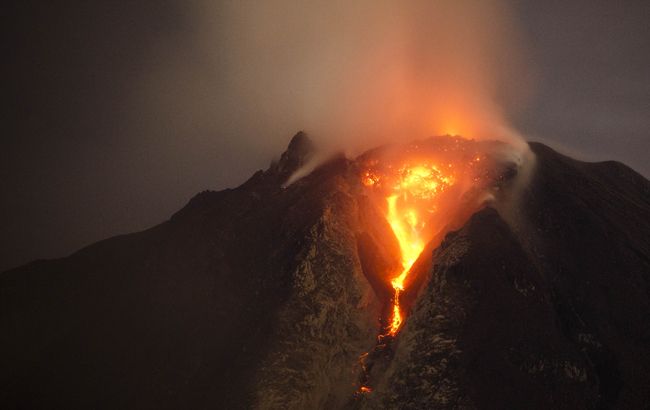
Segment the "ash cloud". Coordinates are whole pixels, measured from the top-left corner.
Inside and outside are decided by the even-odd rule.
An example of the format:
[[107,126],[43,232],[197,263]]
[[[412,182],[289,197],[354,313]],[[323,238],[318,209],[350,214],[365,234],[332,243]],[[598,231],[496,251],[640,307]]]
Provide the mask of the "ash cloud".
[[5,155],[0,171],[5,197],[0,214],[5,215],[0,250],[0,271],[38,257],[63,256],[88,243],[119,233],[141,230],[165,220],[198,191],[236,186],[285,150],[290,136],[303,129],[327,149],[347,150],[350,155],[387,141],[417,138],[446,132],[472,135],[508,132],[507,114],[521,101],[520,90],[527,90],[521,68],[519,34],[507,4],[498,2],[404,1],[313,1],[309,2],[225,0],[144,0],[137,2],[76,2],[46,6],[40,2],[24,1],[8,9],[9,37],[8,128],[2,151]]
[[507,119],[525,100],[531,89],[531,80],[524,67],[525,51],[520,42],[521,36],[507,1],[389,1],[383,0],[294,2],[286,0],[260,2],[236,1],[216,4],[202,1],[194,3],[197,43],[208,67],[201,73],[218,75],[213,101],[222,136],[259,152],[278,153],[286,143],[287,136],[303,128],[326,150],[343,150],[353,154],[382,143],[445,134],[457,134],[473,138],[514,139],[516,134]]

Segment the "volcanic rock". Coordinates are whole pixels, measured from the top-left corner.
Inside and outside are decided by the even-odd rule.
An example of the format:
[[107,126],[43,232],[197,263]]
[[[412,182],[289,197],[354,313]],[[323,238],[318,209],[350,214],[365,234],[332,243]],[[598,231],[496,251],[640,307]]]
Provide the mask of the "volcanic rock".
[[[360,161],[336,157],[290,185],[282,185],[313,156],[313,146],[306,135],[299,133],[278,161],[237,188],[198,194],[167,222],[143,232],[115,237],[89,246],[63,259],[38,261],[0,274],[0,408],[189,408],[330,409],[341,408],[400,409],[459,408],[643,408],[650,400],[650,209],[650,183],[634,171],[616,162],[586,163],[570,159],[537,142],[529,144],[535,159],[528,165],[505,163],[490,172],[490,194],[471,215],[460,215],[430,245],[417,263],[406,324],[367,373],[372,392],[359,395],[360,356],[376,348],[379,323],[391,295],[381,277],[399,264],[399,249],[382,214],[365,194],[358,178]],[[454,141],[468,147],[483,143]]]

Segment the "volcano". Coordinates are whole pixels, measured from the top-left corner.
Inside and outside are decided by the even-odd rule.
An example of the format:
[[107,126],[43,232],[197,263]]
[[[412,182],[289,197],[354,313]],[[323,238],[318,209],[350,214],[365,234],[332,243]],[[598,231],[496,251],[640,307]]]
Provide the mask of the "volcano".
[[645,408],[650,398],[650,182],[618,162],[585,163],[567,157],[538,142],[517,150],[505,143],[446,136],[372,150],[353,160],[336,155],[299,180],[286,183],[313,158],[314,148],[305,133],[297,133],[280,159],[235,189],[201,192],[167,221],[146,231],[103,240],[62,259],[37,261],[0,274],[0,406],[4,408],[161,408],[354,409],[509,408],[546,409]]

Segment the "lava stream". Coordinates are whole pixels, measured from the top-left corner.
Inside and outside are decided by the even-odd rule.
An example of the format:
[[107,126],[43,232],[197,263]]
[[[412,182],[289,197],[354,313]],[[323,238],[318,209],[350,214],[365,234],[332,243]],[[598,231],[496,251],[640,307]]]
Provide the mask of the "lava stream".
[[416,143],[407,150],[407,154],[391,158],[371,158],[366,160],[360,178],[368,193],[384,211],[384,216],[395,238],[399,249],[400,265],[384,279],[392,288],[393,293],[390,303],[389,313],[377,339],[377,346],[370,352],[363,354],[359,359],[362,371],[357,394],[362,396],[373,391],[369,385],[369,377],[376,358],[390,351],[390,345],[401,329],[406,319],[403,300],[409,286],[418,281],[408,280],[414,265],[430,241],[449,224],[450,215],[455,214],[463,192],[478,181],[476,172],[482,155],[475,151],[466,151],[460,140],[455,139],[452,146],[441,146],[435,151],[426,149],[419,151]]
[[[403,323],[403,316],[400,305],[400,295],[405,289],[405,281],[413,265],[424,249],[426,242],[421,234],[427,225],[430,214],[436,213],[438,194],[454,183],[453,176],[443,174],[438,166],[426,163],[416,165],[404,164],[398,171],[394,181],[390,186],[390,194],[386,197],[387,207],[386,218],[399,244],[402,268],[397,275],[390,279],[394,292],[392,314],[389,325],[384,336],[395,336]],[[382,179],[376,176],[373,181]]]

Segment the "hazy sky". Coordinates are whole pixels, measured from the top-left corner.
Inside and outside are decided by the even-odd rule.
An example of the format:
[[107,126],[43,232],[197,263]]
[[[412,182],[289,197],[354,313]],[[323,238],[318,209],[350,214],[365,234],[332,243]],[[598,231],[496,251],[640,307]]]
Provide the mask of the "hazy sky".
[[[473,84],[458,93],[476,92],[476,105],[458,105],[475,117],[501,115],[527,139],[541,140],[582,159],[617,159],[650,176],[650,3],[646,1],[518,1],[509,7],[502,1],[481,2],[481,8],[453,6],[428,24],[431,11],[416,0],[400,14],[386,1],[331,2],[316,1],[313,8],[278,0],[276,9],[267,2],[148,0],[128,2],[20,2],[6,10],[8,71],[5,83],[5,128],[0,146],[0,271],[35,259],[63,256],[105,237],[142,230],[165,220],[199,191],[236,186],[279,154],[297,128],[314,128],[338,135],[364,130],[394,132],[404,118],[415,117],[416,127],[403,132],[422,132],[421,101],[433,95],[409,92],[398,96],[415,102],[395,115],[395,121],[369,127],[370,119],[394,108],[383,103],[367,108],[363,115],[345,116],[339,112],[361,112],[359,94],[377,102],[381,93],[400,93],[399,83],[412,90],[414,77],[436,89],[456,90],[457,84]],[[434,75],[441,54],[445,64],[473,80],[456,82],[442,69]],[[504,113],[489,105],[489,115],[482,113],[484,99],[491,93],[500,95]],[[368,77],[363,69],[351,76],[352,67],[388,67],[381,73]],[[435,39],[450,37],[436,46],[436,54],[420,53]],[[452,49],[457,38],[471,54]],[[333,85],[355,92],[355,96],[332,91]],[[417,67],[407,66],[404,61],[422,62]],[[339,107],[328,122],[330,107]]]

